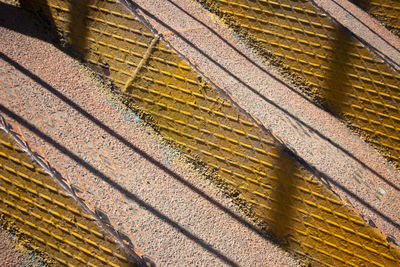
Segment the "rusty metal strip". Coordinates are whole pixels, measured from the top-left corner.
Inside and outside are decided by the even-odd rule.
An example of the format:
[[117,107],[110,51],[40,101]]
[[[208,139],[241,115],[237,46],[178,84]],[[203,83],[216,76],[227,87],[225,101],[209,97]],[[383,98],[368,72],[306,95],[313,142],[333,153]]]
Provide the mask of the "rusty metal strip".
[[[83,59],[93,65],[95,70],[111,81],[122,90],[128,81],[127,94],[120,95],[121,100],[131,107],[145,114],[164,138],[177,146],[187,157],[203,162],[218,172],[219,179],[215,181],[225,186],[235,199],[244,199],[255,215],[254,219],[268,224],[268,229],[278,237],[284,245],[297,253],[322,264],[331,266],[344,265],[356,266],[367,265],[385,266],[400,264],[400,252],[394,247],[375,229],[366,224],[364,220],[321,183],[320,179],[297,161],[272,134],[258,127],[252,118],[222,92],[208,83],[195,72],[188,63],[161,39],[149,50],[150,43],[158,35],[145,21],[137,20],[124,8],[112,0],[83,1],[85,6],[81,12],[76,12],[70,1],[62,0],[34,0],[24,2],[26,8],[50,19],[68,42],[79,51]],[[145,56],[146,51],[151,51],[144,64],[139,64]],[[140,70],[131,82],[132,75],[140,65]],[[81,28],[75,29],[69,25],[81,25]],[[83,41],[75,38],[80,35]]]

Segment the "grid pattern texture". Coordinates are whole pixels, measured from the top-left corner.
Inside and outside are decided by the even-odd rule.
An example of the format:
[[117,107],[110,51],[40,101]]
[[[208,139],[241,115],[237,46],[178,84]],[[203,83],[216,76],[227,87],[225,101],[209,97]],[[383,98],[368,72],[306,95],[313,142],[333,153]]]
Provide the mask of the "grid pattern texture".
[[[282,68],[306,86],[303,88],[318,102],[339,118],[343,119],[386,157],[400,167],[400,75],[382,60],[366,48],[345,29],[335,23],[314,7],[309,0],[282,0],[278,1],[264,0],[197,0],[219,16],[249,41],[251,46],[255,47],[258,51],[265,52],[279,61]],[[395,8],[389,14],[400,11]]]
[[44,252],[57,261],[57,264],[73,266],[79,265],[98,266],[137,266],[136,262],[129,257],[113,238],[102,230],[93,218],[82,209],[49,175],[36,165],[14,141],[4,132],[0,129],[0,212],[15,225],[19,232],[29,237],[32,241],[29,245],[34,248]]
[[110,0],[97,0],[81,1],[75,5],[74,1],[58,0],[35,0],[23,2],[25,7],[51,20],[59,33],[97,72],[113,82],[119,92],[123,92],[123,99],[127,104],[146,115],[163,137],[175,145],[189,158],[206,163],[210,167],[217,171],[221,183],[228,187],[233,197],[245,200],[259,219],[267,223],[271,231],[291,250],[322,264],[333,266],[342,265],[359,266],[364,264],[380,266],[400,264],[400,252],[391,246],[377,230],[369,226],[351,209],[345,205],[329,190],[281,148],[281,144],[254,124],[247,114],[243,112],[223,94],[208,84],[183,60],[162,41],[121,6]]
[[400,2],[395,0],[350,0],[355,4],[367,11],[379,20],[389,29],[394,33],[400,37]]

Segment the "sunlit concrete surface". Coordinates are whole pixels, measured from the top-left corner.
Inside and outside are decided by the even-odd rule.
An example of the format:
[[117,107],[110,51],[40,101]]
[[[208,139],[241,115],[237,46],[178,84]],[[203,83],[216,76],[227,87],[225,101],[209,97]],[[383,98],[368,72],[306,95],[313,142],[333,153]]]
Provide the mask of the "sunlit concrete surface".
[[400,179],[399,172],[379,154],[342,123],[331,115],[315,105],[275,69],[264,63],[261,59],[250,52],[248,47],[240,41],[226,28],[220,24],[215,16],[200,9],[200,5],[191,0],[172,0],[153,3],[137,0],[139,10],[172,44],[176,49],[189,58],[216,83],[223,88],[247,110],[268,127],[304,159],[339,185],[338,190],[358,209],[386,233],[394,236],[399,240],[399,217],[393,205],[397,205],[400,194]]
[[[163,264],[180,264],[183,257],[191,264],[205,264],[217,261],[230,265],[269,264],[295,264],[294,260],[277,248],[272,241],[234,211],[232,203],[228,200],[215,195],[216,190],[194,171],[188,171],[188,166],[179,161],[179,153],[164,143],[160,146],[161,137],[148,128],[143,130],[137,115],[121,108],[117,101],[93,84],[74,61],[48,43],[48,37],[10,20],[4,20],[4,34],[2,59],[4,82],[2,109],[11,121],[19,123],[28,140],[32,140],[38,150],[56,164],[56,169],[64,173],[82,189],[85,200],[106,212],[114,222],[132,238],[136,246],[156,262]],[[172,63],[192,77],[182,79],[196,85],[201,84],[183,61],[177,64],[179,58],[159,43],[165,40],[201,73],[211,85],[231,95],[248,114],[238,112],[237,121],[244,121],[240,127],[253,129],[246,117],[249,113],[262,125],[273,132],[274,140],[281,140],[300,157],[317,169],[326,182],[334,187],[337,192],[363,215],[372,227],[376,227],[393,243],[398,237],[397,201],[399,192],[398,172],[375,151],[336,119],[311,102],[286,77],[254,55],[227,29],[193,1],[169,1],[158,2],[138,1],[138,12],[146,17],[162,36],[161,41],[149,32],[143,34],[143,39],[149,42],[147,50],[139,51],[143,59],[137,62],[135,72],[127,71],[122,67],[114,73],[112,68],[120,63],[104,63],[89,57],[88,61],[99,66],[104,75],[109,75],[124,92],[132,93],[132,88],[140,84],[136,76],[144,66],[149,70],[146,62],[152,50],[171,53]],[[287,201],[282,192],[290,191],[292,174],[297,172],[294,161],[272,150],[271,155],[278,158],[278,169],[274,174],[289,181],[277,187],[285,190],[277,193],[278,207]],[[210,87],[204,86],[203,101],[213,101],[222,105],[208,109],[209,114],[222,109],[227,122],[233,119],[229,103],[224,103]],[[71,34],[71,45],[79,51],[84,51],[87,45],[84,36],[88,33],[83,30]],[[184,147],[187,133],[167,124],[160,129],[177,133],[175,138],[167,139]],[[142,108],[151,112],[152,99],[136,96]],[[67,32],[82,25],[76,24],[60,26]],[[54,16],[59,22],[68,22],[59,12]],[[99,30],[100,37],[89,41],[105,46],[98,41],[105,37]],[[215,164],[215,157],[207,149],[204,153],[214,159],[206,164]],[[175,100],[174,91],[161,97]],[[18,50],[10,42],[23,43]],[[161,118],[172,121],[168,115],[161,112]],[[193,106],[197,104],[184,99],[185,105]],[[173,73],[172,78],[166,80],[168,84],[176,82]],[[104,56],[104,50],[98,50],[98,56]],[[352,218],[365,228],[364,222]],[[6,14],[11,14],[12,7],[8,7]],[[275,231],[281,231],[278,221]],[[191,255],[181,255],[184,249]],[[230,152],[237,155],[240,149]],[[245,169],[247,164],[241,164],[240,168]],[[35,47],[40,49],[32,53]],[[33,79],[37,85],[31,85]]]
[[160,144],[158,137],[140,126],[140,121],[135,114],[119,110],[89,77],[79,64],[53,45],[50,40],[22,11],[2,1],[0,11],[0,49],[1,53],[0,66],[2,115],[7,110],[7,118],[39,154],[47,157],[55,169],[83,191],[82,196],[89,204],[100,209],[108,215],[114,224],[131,238],[137,248],[159,265],[180,266],[235,265],[252,266],[259,265],[296,266],[296,261],[248,222],[234,207],[230,200],[223,197],[201,177],[198,172],[188,169],[167,146]]

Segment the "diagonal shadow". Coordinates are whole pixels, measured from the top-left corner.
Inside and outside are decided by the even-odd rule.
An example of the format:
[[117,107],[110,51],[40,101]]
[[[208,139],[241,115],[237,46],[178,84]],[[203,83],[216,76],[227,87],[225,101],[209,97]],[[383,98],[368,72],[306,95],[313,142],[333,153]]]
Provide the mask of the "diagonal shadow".
[[[73,57],[77,57],[81,59],[86,57],[87,51],[87,41],[88,31],[85,18],[89,13],[88,0],[73,0],[70,5],[71,14],[70,19],[71,22],[68,28],[69,35],[68,36],[69,43],[63,47],[60,41],[58,31],[57,33],[56,24],[53,19],[50,7],[46,4],[40,5],[36,5],[29,1],[20,1],[21,8],[16,6],[0,2],[0,27],[1,27],[50,43],[65,53]],[[36,12],[37,17],[33,18],[24,13],[25,10]]]
[[88,1],[90,0],[70,0],[69,4],[71,12],[70,13],[70,22],[68,26],[68,30],[70,33],[69,37],[70,44],[75,51],[82,53],[80,56],[84,58],[87,52],[87,41],[88,29],[86,23],[86,18],[89,12]]
[[[374,29],[365,23],[359,18],[347,10],[342,4],[335,0],[330,0],[333,2],[343,9],[344,10],[351,16],[358,21],[372,32],[379,38],[386,43],[396,51],[400,53],[400,49],[395,46],[388,41],[384,38]],[[364,4],[360,3],[360,7],[365,9],[368,10],[369,8],[361,6],[363,5]],[[363,0],[362,0],[361,2],[368,2]],[[366,5],[370,5],[369,1]],[[338,23],[339,23],[336,19],[335,21]],[[397,64],[398,67],[400,67],[400,65]],[[314,2],[314,0],[310,0],[313,2]],[[328,12],[323,11],[326,13]],[[354,0],[349,0],[352,1]],[[317,6],[316,3],[315,5]]]
[[[86,117],[108,133],[113,136],[128,147],[148,160],[157,167],[161,169],[195,192],[221,209],[233,218],[248,227],[261,236],[266,237],[264,233],[227,209],[219,203],[215,201],[199,189],[195,187],[166,167],[152,158],[102,123],[69,99],[53,88],[34,74],[0,52],[0,57],[29,77],[34,80],[56,96]],[[396,190],[400,191],[399,187],[388,181],[381,175],[359,160],[353,155],[326,137],[316,130],[306,124],[290,113],[262,95],[255,89],[249,86],[210,57],[203,51],[189,41],[175,30],[161,21],[150,13],[142,9],[143,13],[154,19],[169,29],[202,54],[217,65],[222,69],[264,100],[282,111],[292,118],[312,131],[316,134],[344,152],[349,156],[356,160],[363,166],[382,179]],[[379,216],[397,229],[400,229],[400,225],[352,192],[325,174],[318,171],[309,166],[305,161],[297,156],[293,152],[289,151],[292,156],[303,165],[314,173],[318,173],[319,176],[325,179],[358,201],[367,208]],[[275,77],[277,79],[281,82],[284,83],[284,82]],[[264,126],[259,126],[266,130]]]
[[[399,73],[400,71],[400,64],[389,57],[371,45],[365,40],[360,36],[349,32],[349,34],[359,41],[373,52],[377,56],[382,58],[388,65],[392,67],[392,69]],[[330,0],[338,6],[343,10],[350,16],[356,20],[374,34],[378,38],[380,39],[397,52],[400,53],[400,49],[399,49],[387,40],[380,35],[377,31],[365,23],[359,18],[352,13],[347,10],[344,6],[335,0]],[[334,17],[321,6],[317,4],[314,0],[310,0],[315,7],[320,10],[324,13],[333,21],[338,25],[345,27],[339,20]],[[361,3],[354,3],[354,0],[349,0],[357,6],[358,4],[360,8],[365,8],[366,11],[370,9],[363,6],[371,4],[366,2],[368,1],[361,0]]]
[[260,235],[265,237],[265,234],[249,223],[207,195],[200,189],[191,184],[178,174],[168,168],[164,165],[153,158],[148,154],[130,142],[110,128],[71,100],[55,89],[50,85],[34,74],[16,62],[9,58],[0,51],[0,57],[14,67],[19,71],[36,82],[62,101],[78,112],[86,118],[93,122],[93,123],[136,153],[150,162],[156,167],[162,170],[167,174],[173,177],[178,181],[189,188],[196,193],[229,215],[234,219],[240,222]]
[[292,159],[290,155],[283,150],[280,149],[278,153],[279,158],[273,171],[275,176],[279,178],[279,181],[275,189],[271,195],[271,199],[274,199],[270,213],[272,224],[272,230],[284,244],[289,244],[289,236],[293,234],[293,227],[292,229],[293,220],[296,216],[294,208],[295,203],[293,203],[295,193],[296,181],[295,175],[298,170],[300,165]]
[[[311,126],[302,121],[285,109],[281,107],[274,102],[270,100],[236,76],[220,64],[213,59],[206,53],[188,40],[175,30],[152,14],[136,4],[132,3],[145,14],[167,28],[190,46],[199,52],[229,75],[237,80],[237,81],[259,97],[264,101],[285,113],[288,116],[300,124],[308,129],[319,137],[338,149],[361,165],[361,166],[369,171],[395,190],[400,192],[400,187],[387,179],[382,175],[362,161],[346,149],[333,141]],[[321,107],[280,79],[272,74],[266,71],[262,66],[255,62],[235,47],[228,41],[221,36],[214,30],[204,23],[196,18],[171,0],[166,0],[190,17],[195,20],[210,31],[232,49],[239,54],[256,67],[278,82],[286,86],[290,90],[304,99],[311,104],[321,109]],[[10,19],[4,19],[0,16],[0,26],[19,32],[23,34],[51,42],[33,30],[30,30],[25,27],[20,27],[18,23],[12,23]],[[0,15],[8,15],[6,18],[10,18],[9,14],[13,14],[12,17],[17,16],[21,19],[23,15],[20,9],[0,2]],[[57,48],[71,55],[71,51],[69,51],[56,44]],[[213,86],[223,92],[223,89],[211,81],[209,81]],[[262,125],[257,124],[262,129],[268,132],[268,130]],[[247,113],[244,109],[243,112]]]
[[327,78],[325,82],[325,88],[322,93],[323,93],[325,104],[334,114],[339,115],[342,113],[342,104],[345,100],[345,88],[349,87],[345,85],[349,83],[349,81],[347,73],[348,69],[347,64],[349,60],[349,55],[351,46],[350,41],[351,40],[350,36],[345,29],[341,27],[337,27],[334,32],[335,38],[334,36],[335,43],[332,44],[333,49],[332,54],[331,66],[330,67],[331,71],[327,73]]
[[[237,264],[207,243],[203,240],[189,232],[177,223],[166,216],[117,183],[112,180],[101,172],[69,150],[50,138],[34,126],[0,104],[0,109],[5,113],[45,140],[52,145],[62,153],[66,155],[93,174],[99,177],[122,193],[130,199],[136,202],[147,209],[156,216],[162,219],[175,228],[213,254],[228,264],[236,266]],[[202,191],[186,181],[181,177],[175,177],[176,174],[139,149],[109,128],[79,106],[63,95],[55,89],[20,65],[16,62],[10,63],[11,59],[4,55],[0,52],[1,57],[20,71],[44,87],[63,101],[75,109],[111,135],[148,160],[159,168],[168,173],[168,171],[172,172],[174,175],[169,174],[181,182],[206,199],[221,208],[236,220],[240,219],[245,225],[265,238],[265,234],[260,231],[244,220],[232,213],[220,204],[206,195]],[[378,211],[368,203],[364,201],[341,185],[335,182],[322,173],[321,176],[359,201],[398,229],[400,229],[398,224]],[[278,199],[283,199],[289,185],[283,184]],[[285,226],[281,232],[285,234],[289,226]],[[129,146],[125,142],[130,144]],[[144,157],[142,153],[146,155]]]
[[350,0],[350,2],[352,2],[356,5],[357,5],[362,8],[365,9],[370,9],[371,7],[371,5],[370,0]]
[[[94,124],[125,145],[158,168],[162,170],[169,175],[182,184],[186,186],[203,198],[221,210],[240,223],[270,242],[276,242],[269,238],[266,234],[207,195],[200,189],[188,182],[182,177],[159,162],[114,131],[62,94],[48,84],[37,76],[0,52],[0,57],[22,73],[36,82],[65,103],[77,111],[82,115],[94,123]],[[177,223],[146,203],[123,187],[85,161],[53,139],[41,131],[35,126],[2,105],[0,103],[0,111],[16,121],[50,144],[62,153],[83,167],[115,188],[130,199],[136,202],[150,211],[156,216],[162,219],[175,228],[182,232],[184,235],[198,243],[203,247],[227,263],[236,266],[234,262],[213,248],[203,240],[194,235],[183,228]]]
[[[360,161],[352,154],[329,139],[316,130],[306,124],[290,113],[286,110],[282,108],[272,101],[268,99],[256,90],[245,83],[214,60],[208,56],[205,52],[198,48],[175,30],[161,21],[145,10],[141,10],[147,15],[153,18],[161,24],[168,28],[182,39],[201,53],[210,60],[216,64],[230,75],[236,79],[250,90],[263,99],[263,100],[281,110],[289,116],[315,133],[320,137],[326,140],[333,145],[338,148],[357,161],[376,175],[385,181],[396,190],[400,191],[400,188],[386,179],[378,173]],[[313,173],[317,173],[331,183],[345,192],[388,222],[400,230],[400,225],[382,213],[336,181],[324,174],[312,168],[303,160],[293,153],[294,158],[310,169]],[[5,60],[36,81],[40,81],[43,86],[59,97],[65,102],[70,104],[73,103],[73,107],[98,125],[103,125],[100,127],[107,127],[78,106],[74,103],[52,88],[41,79],[1,53],[0,56]],[[116,134],[109,127],[106,131],[113,135]],[[124,144],[130,147],[131,144],[125,140]],[[251,227],[261,235],[263,234],[254,227]],[[165,168],[161,163],[158,167]],[[122,140],[123,138],[119,135],[118,139]],[[246,222],[247,226],[252,225]],[[208,197],[210,201],[213,199]],[[181,182],[185,182],[183,179]]]
[[[207,53],[198,47],[173,28],[162,21],[157,17],[145,9],[136,4],[135,5],[141,12],[161,25],[166,28],[206,58],[245,87],[264,101],[278,109],[297,122],[308,129],[319,137],[338,149],[361,165],[395,190],[400,192],[400,187],[387,179],[382,175],[362,161],[346,149],[329,138],[324,135],[319,131],[301,120],[287,110],[283,108],[263,95],[256,89],[246,83],[230,71],[208,55]],[[277,77],[264,70],[262,71],[278,82],[284,85],[292,91],[299,95],[313,105],[321,109],[323,109],[317,105],[300,93],[295,90],[289,85]],[[261,66],[254,62],[235,48],[232,48],[236,51],[242,56],[243,56],[258,68],[262,68]],[[215,34],[222,40],[231,47],[233,46],[229,42],[219,35],[215,31],[211,30]],[[208,79],[206,78],[213,86],[225,94],[223,89]],[[270,132],[262,125],[255,123],[265,131]],[[244,113],[248,114],[249,113],[238,106]],[[195,67],[197,71],[202,72]],[[202,24],[204,23],[198,21]]]
[[[400,16],[398,15],[400,10],[398,4],[400,3],[396,0],[392,1],[387,0],[382,2],[383,1],[360,0],[348,0],[366,12],[371,16],[375,18],[381,24],[398,37],[400,37]],[[373,5],[377,3],[379,5]],[[385,11],[385,5],[387,9]],[[389,7],[391,9],[389,12]],[[395,14],[391,12],[397,13]]]
[[[162,164],[153,158],[145,152],[131,143],[71,100],[43,80],[7,56],[0,52],[0,58],[14,67],[19,71],[43,87],[49,92],[74,109],[107,133],[129,148],[172,177],[177,181],[186,186],[203,198],[227,214],[234,219],[258,234],[265,239],[271,241],[271,238],[267,237],[266,234],[219,203],[214,200],[200,189],[185,180],[179,175]],[[38,131],[44,139],[53,145],[64,154],[69,157],[92,173],[107,181],[113,186],[122,190],[123,193],[126,193],[120,185],[116,184],[106,176],[95,169],[89,164],[70,152],[66,154],[66,149],[46,135],[42,133],[35,127],[31,125],[20,117],[0,104],[0,110],[16,120],[22,120],[24,126],[33,131]],[[361,198],[357,195],[338,182],[334,180],[327,175],[313,169],[302,159],[289,150],[284,148],[284,150],[292,156],[296,160],[305,167],[314,173],[318,173],[318,176],[323,178],[338,188],[342,190],[347,194],[361,203],[365,207],[399,230],[400,230],[400,225],[389,217],[381,212],[375,207]]]
[[[169,175],[173,177],[181,183],[189,188],[196,193],[240,223],[253,231],[263,238],[272,242],[276,242],[270,239],[266,234],[253,225],[231,211],[224,206],[207,195],[200,189],[196,187],[171,170],[161,163],[152,158],[152,157],[128,141],[87,112],[75,103],[60,93],[40,78],[10,58],[0,51],[0,58],[4,60],[22,73],[29,77],[52,93],[64,102],[76,110],[84,116],[89,119],[109,134],[153,164],[156,167],[161,169]],[[16,18],[16,21],[26,20],[27,19],[20,8],[5,4],[0,1],[0,27],[4,27],[41,40],[50,42],[42,32],[36,31],[36,27],[24,27],[25,23],[21,23],[19,24],[13,21],[9,22],[11,18]],[[8,14],[11,16],[6,16],[2,19],[2,14],[6,15]],[[58,46],[58,48],[64,51],[62,47]],[[10,23],[2,23],[7,21]],[[18,27],[18,25],[22,25],[22,27]]]
[[[126,197],[152,213],[152,214],[165,222],[172,227],[176,229],[181,233],[226,263],[232,266],[239,266],[236,262],[221,253],[221,252],[214,248],[204,240],[187,230],[175,221],[171,219],[154,207],[147,203],[131,192],[114,181],[109,177],[86,161],[41,131],[34,125],[30,123],[12,111],[0,104],[0,111],[7,115],[10,118],[16,121],[24,127],[35,134],[43,140],[50,144],[60,152],[87,170],[94,175],[98,177],[117,190]],[[139,154],[146,152],[138,151],[134,151]],[[156,162],[160,164],[162,163]]]
[[[244,58],[254,66],[261,71],[272,78],[276,81],[286,86],[290,90],[314,106],[320,108],[322,107],[312,101],[302,93],[294,89],[289,85],[276,76],[269,72],[265,70],[265,68],[250,58],[245,54],[233,45],[212,28],[195,17],[177,4],[170,0],[166,0],[182,12],[200,24],[215,35],[219,39],[223,42],[242,57]],[[181,34],[175,30],[172,32],[176,35],[178,34],[180,38],[185,38]],[[200,49],[193,44],[192,48],[193,46],[196,50],[200,52]],[[161,20],[156,19],[155,20],[164,26],[166,26],[159,21]],[[189,44],[192,44],[192,43],[186,39],[184,41]],[[136,4],[135,4],[138,8],[142,8]],[[170,30],[174,28],[168,26]],[[217,63],[215,62],[212,60],[213,63]],[[214,85],[218,88],[220,87]]]
[[[44,31],[35,25],[34,21],[30,19],[24,14],[22,9],[18,7],[1,2],[0,3],[0,27],[1,27],[35,38],[48,42],[52,41],[48,35],[44,33]],[[21,23],[21,20],[24,20],[24,23]],[[51,23],[53,22],[47,21]],[[55,25],[51,24],[49,25]]]

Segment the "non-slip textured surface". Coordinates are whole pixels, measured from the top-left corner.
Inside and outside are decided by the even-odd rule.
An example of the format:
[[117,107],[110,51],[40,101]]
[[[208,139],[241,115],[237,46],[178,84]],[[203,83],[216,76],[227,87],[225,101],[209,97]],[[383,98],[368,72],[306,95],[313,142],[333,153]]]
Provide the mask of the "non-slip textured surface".
[[85,212],[51,177],[35,164],[15,142],[4,132],[0,130],[0,213],[13,223],[17,230],[31,239],[30,246],[47,254],[58,262],[57,264],[73,266],[79,265],[100,266],[137,266],[136,261],[132,260],[110,235],[103,231],[90,215]]
[[379,20],[389,29],[399,36],[400,36],[400,5],[399,1],[393,0],[352,0],[353,3],[360,7],[369,12]]
[[48,5],[42,1],[35,1],[30,8],[52,20],[65,38],[81,55],[84,59],[97,66],[97,71],[110,79],[127,94],[124,98],[131,105],[146,114],[165,139],[177,145],[188,156],[201,161],[218,171],[222,183],[227,185],[234,196],[244,199],[248,202],[259,217],[268,222],[272,231],[294,251],[328,265],[347,264],[356,266],[363,263],[378,264],[396,264],[399,259],[398,251],[391,247],[377,231],[364,223],[359,217],[279,147],[271,137],[254,125],[251,120],[223,95],[204,82],[185,62],[119,5],[110,1],[95,1],[81,2],[79,8],[66,1],[49,1]]
[[360,133],[386,157],[399,166],[400,158],[400,112],[399,108],[400,100],[400,76],[388,65],[381,59],[366,48],[345,29],[341,27],[324,14],[315,8],[311,2],[307,0],[297,1],[231,0],[211,1],[199,1],[222,18],[244,36],[249,37],[252,44],[256,46],[258,50],[271,55],[280,62],[282,68],[300,82],[305,84],[305,88],[318,102],[323,104],[328,110],[340,118],[345,120]]
[[15,131],[29,143],[29,147],[38,152],[73,185],[80,189],[80,196],[92,210],[99,209],[108,215],[111,222],[130,239],[139,255],[144,254],[159,266],[255,266],[261,263],[276,266],[298,266],[297,260],[249,222],[228,198],[220,193],[201,173],[185,162],[177,151],[170,148],[150,127],[143,127],[137,115],[130,110],[121,108],[104,87],[99,85],[81,64],[51,42],[52,38],[23,10],[12,5],[1,4],[10,0],[1,0],[0,7],[0,112],[12,124]]

